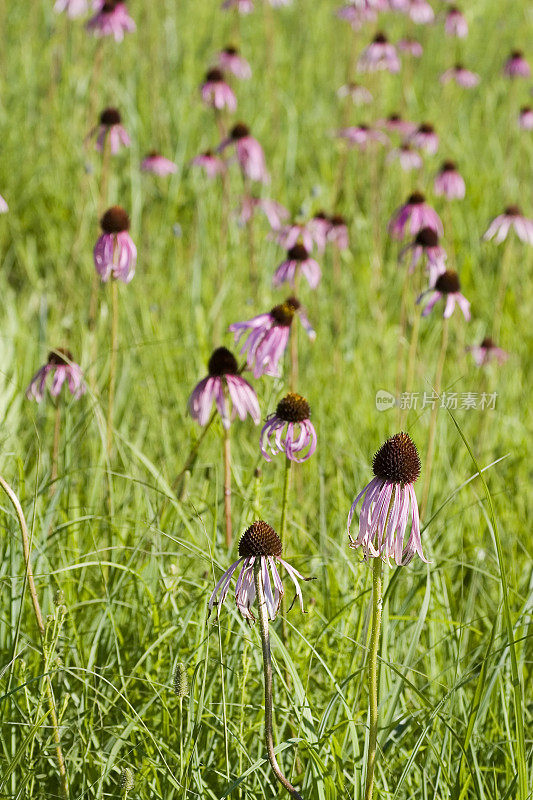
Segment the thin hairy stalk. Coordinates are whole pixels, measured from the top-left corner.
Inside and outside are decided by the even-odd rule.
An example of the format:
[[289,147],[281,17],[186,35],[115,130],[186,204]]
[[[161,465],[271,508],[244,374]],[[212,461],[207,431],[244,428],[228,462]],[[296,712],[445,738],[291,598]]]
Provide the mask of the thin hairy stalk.
[[60,739],[59,725],[54,700],[51,680],[48,671],[45,644],[45,626],[36,590],[30,558],[30,539],[26,522],[23,511],[17,496],[9,484],[0,475],[0,485],[7,495],[13,506],[18,518],[22,541],[25,566],[25,577],[29,589],[35,617],[41,638],[41,650],[45,673],[44,680],[45,690],[51,723],[60,778],[62,797],[68,800],[69,796],[69,788],[65,762],[62,751]]
[[[421,314],[421,308],[418,304],[415,308],[415,316],[411,332],[411,336],[408,354],[406,379],[405,386],[405,390],[406,394],[411,394],[413,385],[417,351],[418,345]],[[408,409],[404,408],[400,427],[403,427],[407,414]]]
[[[402,356],[402,352],[405,346],[405,342],[407,323],[407,298],[411,281],[408,267],[405,272],[402,291],[400,314],[400,330],[398,338],[398,351],[397,360],[396,383],[396,397],[398,398],[401,393],[403,374],[403,366],[404,362]],[[399,409],[399,421],[401,426],[402,411]]]
[[372,614],[368,677],[369,681],[369,737],[365,791],[365,800],[371,800],[373,796],[375,762],[376,758],[378,722],[378,657],[382,611],[382,563],[380,558],[373,558]]
[[273,731],[273,704],[272,669],[268,613],[261,572],[261,558],[256,558],[254,565],[254,575],[259,615],[259,623],[262,646],[265,696],[265,741],[269,761],[276,777],[292,797],[303,800],[301,796],[284,775],[277,761],[274,750]]
[[282,543],[285,543],[286,515],[287,509],[288,496],[290,484],[291,469],[292,461],[286,456],[285,463],[284,480],[283,489],[281,515],[280,522],[279,536]]
[[110,355],[110,369],[107,418],[107,455],[109,459],[112,453],[113,437],[113,426],[116,374],[118,343],[118,285],[116,280],[112,279],[111,283],[112,303],[112,317],[111,332]]
[[[420,515],[422,519],[425,517],[429,492],[430,481],[433,463],[435,444],[437,417],[439,404],[437,399],[432,407],[428,438],[428,447],[425,465],[425,474],[422,498],[420,509]],[[435,396],[440,394],[443,369],[446,355],[448,340],[448,319],[444,319],[443,322],[441,346],[439,356],[435,378],[434,391]]]
[[224,428],[224,443],[223,447],[224,469],[224,499],[225,525],[226,545],[230,547],[232,539],[232,522],[231,499],[231,451],[230,432],[229,428]]
[[60,443],[61,417],[61,409],[58,397],[55,410],[54,432],[52,453],[51,478],[50,495],[53,496],[56,491],[56,483],[58,476],[58,463]]
[[501,262],[499,280],[496,296],[496,301],[494,306],[493,325],[493,338],[498,343],[500,333],[506,294],[508,285],[513,252],[512,238],[509,238],[506,243]]
[[182,482],[185,475],[196,459],[200,447],[209,429],[216,418],[217,412],[214,411],[197,440],[193,445],[182,469],[172,484],[172,489],[177,492]]

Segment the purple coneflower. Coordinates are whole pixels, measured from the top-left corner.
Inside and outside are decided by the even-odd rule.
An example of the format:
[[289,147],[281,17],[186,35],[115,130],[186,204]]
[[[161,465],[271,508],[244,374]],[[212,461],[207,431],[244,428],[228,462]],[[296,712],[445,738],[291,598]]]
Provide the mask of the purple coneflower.
[[386,129],[390,132],[398,134],[403,137],[412,134],[416,128],[415,124],[402,118],[400,114],[396,113],[392,113],[385,119],[379,121],[377,125]]
[[229,330],[234,334],[236,345],[240,342],[242,337],[246,337],[239,352],[247,354],[247,368],[253,370],[254,378],[258,378],[263,374],[276,377],[280,375],[280,362],[288,343],[291,325],[297,313],[310,339],[314,340],[316,336],[298,300],[294,297],[290,297],[282,304],[274,307],[270,312],[259,315],[247,321],[235,323],[229,326]]
[[505,240],[512,227],[521,241],[529,244],[533,244],[533,220],[526,218],[522,213],[518,206],[508,206],[504,213],[497,216],[490,224],[483,237],[484,240],[489,240],[494,238],[495,242],[499,244]]
[[262,454],[267,461],[271,461],[271,457],[267,451],[267,444],[273,456],[283,451],[289,460],[301,463],[310,458],[316,450],[317,438],[315,429],[310,420],[310,410],[309,403],[301,396],[291,392],[284,397],[278,404],[275,413],[269,415],[263,428],[260,437]]
[[128,147],[130,144],[130,138],[126,130],[121,123],[121,116],[119,111],[115,108],[110,107],[103,110],[100,115],[98,127],[91,132],[91,136],[96,130],[96,150],[103,151],[106,140],[109,137],[109,145],[111,154],[116,154],[119,150],[121,146]]
[[399,40],[397,46],[400,51],[407,53],[415,58],[420,58],[423,54],[423,47],[420,42],[414,39],[410,38],[404,38]]
[[225,0],[222,4],[222,10],[228,10],[235,9],[241,14],[245,15],[253,12],[254,9],[253,0]]
[[494,360],[498,362],[501,365],[507,361],[509,354],[504,350],[496,345],[491,337],[487,337],[482,340],[480,345],[468,347],[467,349],[471,354],[476,364],[480,367],[485,365]]
[[350,2],[337,10],[336,15],[338,18],[348,22],[354,31],[359,31],[367,22],[374,22],[377,18],[377,12],[372,8],[364,7],[360,6],[353,2]]
[[319,252],[322,253],[325,248],[328,234],[331,228],[331,223],[329,218],[324,211],[317,211],[306,225]]
[[470,321],[470,303],[460,291],[460,283],[457,272],[450,270],[442,273],[438,276],[432,288],[423,294],[417,299],[417,303],[420,303],[423,297],[429,292],[431,293],[429,300],[422,313],[423,318],[428,316],[437,302],[441,299],[445,299],[445,306],[443,316],[446,320],[452,315],[457,303],[466,320]]
[[54,7],[54,10],[57,14],[66,11],[69,18],[75,18],[85,14],[88,8],[87,0],[56,0]]
[[129,234],[130,221],[127,213],[121,206],[114,206],[107,210],[101,219],[100,224],[103,232],[97,241],[93,251],[95,267],[103,282],[107,282],[111,278],[129,283],[134,276],[137,256],[137,251],[134,243]]
[[341,214],[331,215],[329,220],[330,224],[327,234],[327,241],[330,242],[340,250],[348,249],[349,245],[349,233],[347,224],[345,219]]
[[414,146],[419,148],[430,154],[434,154],[437,152],[439,144],[439,138],[433,126],[429,123],[422,123],[409,138],[410,143]]
[[49,374],[53,374],[53,379],[50,388],[50,393],[55,399],[59,394],[63,385],[67,380],[68,389],[75,399],[79,399],[86,390],[81,369],[73,360],[72,354],[67,349],[57,348],[49,353],[47,363],[39,369],[33,377],[26,391],[26,397],[40,402],[43,398],[46,381]]
[[400,13],[408,13],[410,5],[410,0],[389,0],[389,6],[391,10]]
[[298,242],[287,251],[287,259],[279,265],[273,277],[272,283],[275,288],[285,283],[289,283],[294,288],[296,281],[300,274],[304,276],[309,284],[310,288],[315,289],[319,284],[321,277],[321,270],[319,264],[310,256],[308,251],[302,243]]
[[439,239],[438,235],[433,228],[425,227],[418,232],[411,243],[409,244],[400,252],[399,257],[401,261],[406,255],[410,254],[409,271],[411,274],[421,259],[425,258],[430,278],[430,283],[433,285],[437,279],[446,269],[445,263],[446,259],[446,252],[439,244]]
[[465,197],[466,189],[464,180],[458,171],[455,162],[447,160],[442,165],[434,181],[434,191],[436,196],[445,196],[448,200],[455,199],[462,199]]
[[468,33],[468,24],[464,16],[456,6],[451,6],[447,13],[445,23],[445,33],[450,36],[455,36],[459,38],[465,38]]
[[263,150],[260,144],[250,133],[249,127],[242,123],[237,123],[232,129],[228,138],[223,141],[219,146],[219,151],[223,150],[230,145],[235,145],[237,158],[244,176],[251,180],[266,183],[270,180],[267,172]]
[[434,22],[435,16],[432,6],[425,0],[410,0],[408,13],[412,21],[416,24],[428,24]]
[[424,195],[419,192],[412,193],[406,203],[399,208],[394,214],[389,223],[388,229],[390,235],[394,238],[399,239],[403,238],[406,234],[415,235],[423,228],[432,228],[439,236],[443,236],[443,228],[441,220],[436,211],[426,203]]
[[224,173],[227,169],[225,161],[210,150],[208,150],[195,157],[190,161],[190,165],[200,167],[204,170],[207,176],[212,179],[218,175]]
[[524,56],[523,52],[519,50],[514,50],[505,63],[503,71],[506,76],[511,78],[520,77],[529,78],[531,73],[530,67]]
[[361,150],[365,150],[367,145],[372,142],[378,142],[382,144],[388,144],[388,137],[380,131],[371,129],[370,127],[364,124],[360,124],[339,130],[336,135],[346,141],[351,145],[357,147]]
[[[421,464],[416,446],[407,433],[400,432],[388,439],[377,452],[373,459],[373,472],[375,476],[356,498],[350,509],[347,526],[351,549],[362,548],[364,559],[380,558],[389,564],[391,558],[399,565],[404,565],[410,562],[416,553],[425,563],[429,563],[423,553],[421,539],[418,507],[414,485],[420,474]],[[353,539],[350,533],[353,516],[358,503],[363,497],[357,539]],[[411,530],[407,545],[404,546],[404,539],[409,519],[411,515]]]
[[136,27],[133,20],[129,15],[125,4],[123,0],[106,0],[96,14],[86,24],[87,29],[94,32],[98,36],[113,36],[116,42],[122,42],[125,33],[131,32],[135,31]]
[[141,171],[150,172],[160,176],[167,176],[177,172],[177,165],[172,161],[162,156],[156,151],[151,151],[143,160],[141,163]]
[[[208,376],[199,382],[191,394],[189,401],[189,409],[192,417],[202,426],[206,425],[210,417],[212,406],[214,402],[222,420],[223,427],[228,429],[230,425],[230,420],[237,415],[243,422],[248,413],[257,426],[261,418],[258,400],[255,392],[251,385],[240,375],[237,362],[233,354],[226,347],[219,347],[212,354],[208,363]],[[232,412],[230,416],[227,399],[231,400]]]
[[304,611],[302,593],[298,580],[308,580],[281,558],[282,552],[282,542],[273,528],[264,521],[255,521],[245,532],[239,542],[239,557],[222,576],[216,585],[210,598],[208,606],[210,613],[219,595],[218,608],[222,606],[228,593],[232,576],[239,566],[242,565],[236,586],[235,597],[238,610],[244,618],[251,622],[256,621],[251,609],[255,600],[254,565],[256,559],[260,559],[262,582],[270,619],[274,620],[279,610],[284,591],[284,587],[276,566],[280,564],[285,568],[295,587],[296,594],[300,603],[301,610]]
[[398,148],[391,150],[388,154],[386,160],[389,163],[398,160],[402,169],[406,171],[417,169],[421,169],[423,162],[422,158],[419,152],[415,150],[408,144],[404,143]]
[[218,110],[226,108],[233,113],[237,109],[237,100],[233,91],[224,78],[223,72],[219,69],[215,68],[208,71],[201,87],[201,92],[202,98],[205,104]]
[[460,64],[456,64],[454,67],[450,68],[440,75],[440,79],[441,83],[445,84],[453,80],[460,86],[464,88],[472,88],[478,85],[480,80],[479,75],[467,69]]
[[314,239],[311,225],[308,221],[307,223],[292,223],[279,229],[276,234],[275,239],[284,249],[289,250],[300,240],[307,251],[311,252],[314,244]]
[[519,127],[525,130],[533,130],[533,109],[529,106],[525,106],[520,109],[519,118]]
[[357,68],[361,71],[366,71],[371,72],[381,70],[386,70],[392,73],[397,73],[400,69],[400,62],[394,45],[389,42],[386,36],[382,33],[378,33],[374,38],[370,45],[365,48],[358,61]]
[[342,85],[337,91],[338,98],[350,97],[354,104],[357,105],[369,104],[373,102],[373,97],[369,90],[360,84],[352,82]]
[[261,210],[266,216],[272,230],[277,232],[282,227],[283,221],[289,217],[289,211],[281,204],[269,198],[263,198],[246,195],[241,200],[240,220],[242,224],[247,224],[252,217],[255,209]]
[[249,79],[252,73],[251,68],[247,60],[242,57],[236,47],[232,46],[227,46],[218,54],[217,59],[218,66],[221,70],[229,72],[239,79]]

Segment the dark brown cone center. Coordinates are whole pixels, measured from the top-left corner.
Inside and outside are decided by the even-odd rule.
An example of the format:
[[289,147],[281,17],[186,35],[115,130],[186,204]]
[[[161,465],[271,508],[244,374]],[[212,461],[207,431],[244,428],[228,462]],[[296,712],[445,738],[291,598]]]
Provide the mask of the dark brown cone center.
[[286,327],[290,327],[295,314],[300,307],[300,302],[294,297],[290,297],[282,304],[278,305],[271,309],[270,315],[278,326]]
[[442,163],[441,172],[446,172],[455,171],[456,169],[456,165],[454,161],[448,160]]
[[209,360],[208,365],[209,375],[213,377],[218,376],[222,376],[228,374],[238,374],[238,364],[234,355],[226,347],[218,347],[212,354]]
[[288,258],[291,260],[301,261],[305,261],[308,257],[308,252],[304,245],[300,243],[297,243],[287,251]]
[[384,44],[388,42],[388,40],[386,36],[382,33],[377,33],[373,40],[373,43],[382,44]]
[[121,206],[113,206],[105,212],[100,221],[102,229],[105,233],[118,233],[126,231],[129,229],[130,223],[129,217],[126,211]]
[[416,236],[415,240],[415,244],[419,245],[425,248],[433,248],[439,246],[439,240],[438,235],[431,227],[425,227],[420,230]]
[[512,206],[508,206],[505,210],[505,215],[508,216],[521,216],[521,210],[519,206],[515,205],[510,205]]
[[221,70],[217,69],[218,68],[213,68],[206,73],[205,82],[221,82],[224,80],[224,76]]
[[448,294],[456,293],[460,291],[460,283],[457,272],[452,270],[448,270],[441,274],[437,279],[435,285],[435,289],[441,293]]
[[495,347],[496,347],[496,345],[494,341],[491,337],[485,337],[481,343],[481,347],[486,349],[489,350]]
[[346,225],[346,221],[344,217],[341,215],[334,215],[330,218],[330,222],[333,227],[338,227]]
[[125,2],[125,0],[107,0],[102,7],[101,12],[108,14],[114,12],[117,6],[121,2]]
[[281,419],[287,422],[299,423],[310,418],[310,410],[309,403],[301,396],[295,393],[288,393],[278,404],[276,410],[276,416]]
[[243,123],[237,123],[232,129],[230,135],[232,140],[237,140],[245,137],[249,135],[250,133],[248,126]]
[[223,53],[230,56],[238,55],[238,50],[236,47],[232,46],[228,46],[224,48]]
[[110,107],[103,110],[100,116],[100,124],[110,127],[121,123],[121,115],[117,108]]
[[239,542],[239,557],[252,557],[269,556],[280,557],[282,553],[282,543],[278,535],[274,529],[264,521],[255,521],[245,532],[242,536]]
[[409,196],[407,203],[409,205],[417,205],[425,203],[425,196],[420,192],[415,192]]
[[413,483],[418,479],[421,469],[421,464],[417,448],[408,434],[404,432],[400,432],[388,439],[375,454],[373,460],[373,471],[375,476],[387,482],[404,485]]
[[58,366],[64,366],[68,365],[73,362],[73,357],[71,353],[68,349],[62,348],[56,348],[56,350],[49,353],[47,363],[51,365]]
[[433,134],[435,131],[433,125],[429,123],[423,123],[418,127],[418,132],[424,134]]

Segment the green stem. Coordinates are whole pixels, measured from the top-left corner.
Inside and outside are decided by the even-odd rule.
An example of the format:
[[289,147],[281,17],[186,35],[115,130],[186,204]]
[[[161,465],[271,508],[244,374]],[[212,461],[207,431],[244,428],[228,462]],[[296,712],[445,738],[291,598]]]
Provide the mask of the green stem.
[[111,287],[112,295],[112,316],[111,335],[110,358],[110,371],[107,422],[107,457],[111,458],[113,438],[113,424],[114,408],[118,343],[118,287],[116,279],[112,279]]
[[369,737],[365,793],[365,800],[371,800],[373,796],[374,777],[377,743],[378,719],[378,657],[382,610],[382,563],[380,558],[373,558],[373,565],[372,616],[369,658]]
[[58,464],[60,440],[61,418],[61,409],[59,399],[58,399],[55,410],[55,414],[54,433],[52,454],[51,477],[50,495],[53,496],[56,490],[56,483],[58,476]]
[[[438,398],[434,404],[431,414],[428,438],[428,447],[425,468],[425,475],[422,499],[420,509],[420,518],[424,518],[427,506],[430,482],[435,446],[436,428],[439,403]],[[440,393],[444,363],[446,355],[448,340],[449,320],[444,318],[443,322],[441,346],[435,379],[434,394],[439,395]]]
[[261,558],[256,558],[254,565],[254,575],[259,615],[259,622],[262,646],[265,694],[265,742],[269,761],[276,777],[293,798],[304,800],[284,775],[277,761],[274,749],[273,732],[273,708],[272,669],[268,613],[261,572]]
[[292,461],[286,456],[285,464],[284,483],[283,487],[282,504],[279,535],[282,542],[284,543],[286,523],[286,515],[288,495],[290,483],[290,478]]
[[232,536],[232,523],[231,500],[231,449],[229,428],[224,428],[224,498],[225,520],[226,542],[227,547],[231,546]]

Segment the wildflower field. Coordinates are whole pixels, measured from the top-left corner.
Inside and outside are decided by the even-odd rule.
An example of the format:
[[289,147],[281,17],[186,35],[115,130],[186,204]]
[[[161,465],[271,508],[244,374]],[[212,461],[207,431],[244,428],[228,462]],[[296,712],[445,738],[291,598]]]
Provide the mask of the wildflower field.
[[136,798],[150,800],[299,797],[308,800],[524,800],[533,796],[531,461],[529,457],[533,284],[533,95],[533,10],[530,4],[474,0],[458,9],[443,0],[332,0],[172,2],[40,0],[2,6],[0,191],[1,321],[0,798]]

